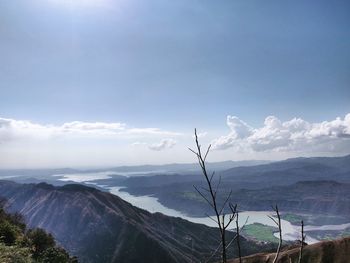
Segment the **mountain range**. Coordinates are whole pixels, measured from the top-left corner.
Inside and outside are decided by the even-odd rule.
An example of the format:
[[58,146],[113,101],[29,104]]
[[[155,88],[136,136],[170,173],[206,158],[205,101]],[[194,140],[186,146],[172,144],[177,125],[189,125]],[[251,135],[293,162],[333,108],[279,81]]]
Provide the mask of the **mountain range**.
[[[61,245],[82,262],[198,262],[209,257],[218,246],[217,229],[189,222],[180,218],[169,217],[159,213],[152,214],[144,210],[135,207],[112,194],[78,184],[56,187],[45,183],[35,184],[20,184],[8,181],[0,181],[0,195],[7,199],[7,211],[21,213],[30,227],[40,227],[51,233]],[[270,245],[258,244],[241,238],[242,252],[246,255],[263,250],[272,249]],[[233,246],[229,253],[230,257],[236,256],[236,250]],[[227,232],[228,239],[233,238],[233,232]]]
[[[222,182],[219,187],[218,201],[224,201],[228,193],[232,190],[232,202],[237,203],[242,210],[271,210],[271,205],[279,204],[282,210],[307,213],[325,213],[349,216],[350,212],[348,204],[350,200],[350,155],[340,157],[300,158],[247,167],[237,167],[219,172],[213,181],[214,185],[218,183],[220,177]],[[152,195],[158,198],[162,204],[193,216],[201,216],[205,213],[212,213],[202,198],[194,191],[193,186],[205,186],[202,174],[160,174],[146,177],[142,176],[126,178],[114,181],[113,179],[97,180],[96,183],[103,184],[114,184],[125,186],[123,190],[135,195]]]

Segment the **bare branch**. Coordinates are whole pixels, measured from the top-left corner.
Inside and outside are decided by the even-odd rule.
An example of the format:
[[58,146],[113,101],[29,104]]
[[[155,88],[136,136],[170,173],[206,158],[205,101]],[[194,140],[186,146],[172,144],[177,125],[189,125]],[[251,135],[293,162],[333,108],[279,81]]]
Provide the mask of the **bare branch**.
[[208,192],[210,192],[210,190],[206,188],[201,186],[200,188],[205,191]]
[[213,204],[201,193],[195,185],[193,185],[193,186],[197,192],[199,194],[200,194],[203,199],[205,199],[205,202],[206,200],[208,204],[212,207],[213,207]]
[[229,205],[229,206],[232,214],[230,215],[229,220],[226,225],[225,228],[226,230],[235,218],[236,214],[236,211],[237,205],[233,206],[230,202]]
[[268,216],[278,227],[278,222],[271,216],[268,215]]
[[301,224],[301,233],[300,248],[299,254],[298,263],[301,263],[302,261],[303,254],[303,250],[305,242],[306,236],[304,233],[304,223],[302,219]]
[[206,213],[204,214],[210,219],[217,224],[218,224],[218,222]]
[[232,194],[232,189],[229,194],[225,200],[220,210],[219,211],[220,215],[223,211],[223,209],[224,209]]
[[189,148],[188,149],[198,157],[198,153],[193,150],[194,149]]
[[[231,211],[233,212],[231,216],[230,214],[226,223],[226,219],[225,208],[229,202],[232,195],[232,189],[223,203],[221,208],[218,210],[217,198],[217,194],[219,190],[221,182],[221,177],[219,177],[219,180],[214,189],[213,186],[213,180],[215,173],[214,171],[209,177],[206,167],[206,160],[211,149],[211,145],[209,145],[204,155],[202,155],[202,149],[200,144],[198,140],[197,129],[195,129],[194,134],[197,151],[190,148],[188,149],[196,155],[200,167],[203,175],[207,184],[208,188],[199,187],[208,193],[206,197],[196,186],[193,186],[199,194],[210,206],[214,211],[216,220],[208,216],[212,220],[216,223],[218,227],[220,232],[222,253],[221,252],[222,259],[222,263],[227,263],[226,247],[226,230],[235,217],[235,207],[230,207]],[[214,255],[220,246],[213,254]]]
[[240,242],[240,235],[239,220],[239,213],[237,213],[236,218],[236,230],[237,242],[238,252],[239,258],[239,262],[242,263],[241,251]]
[[237,235],[235,235],[230,241],[226,247],[227,249],[232,243],[232,242],[236,240],[237,239]]
[[244,227],[247,225],[249,218],[249,216],[247,216],[246,220],[242,227],[241,226],[241,230],[245,228]]
[[215,171],[213,171],[209,181],[210,181],[210,184],[215,174]]
[[212,259],[215,254],[217,254],[218,251],[221,246],[221,242],[220,241],[219,245],[211,255],[205,262],[206,263],[207,263]]
[[278,207],[277,205],[274,207],[273,208],[276,213],[278,219],[277,223],[273,218],[269,216],[273,221],[277,224],[279,232],[279,242],[277,250],[275,257],[273,261],[273,263],[276,263],[278,259],[279,254],[281,249],[282,243],[282,234],[281,223],[281,219]]
[[218,185],[217,183],[216,188],[214,192],[214,196],[216,199],[216,195],[221,182],[221,175],[219,178]]
[[207,157],[211,147],[211,144],[210,144],[207,149],[206,153],[204,157],[204,161],[205,161]]

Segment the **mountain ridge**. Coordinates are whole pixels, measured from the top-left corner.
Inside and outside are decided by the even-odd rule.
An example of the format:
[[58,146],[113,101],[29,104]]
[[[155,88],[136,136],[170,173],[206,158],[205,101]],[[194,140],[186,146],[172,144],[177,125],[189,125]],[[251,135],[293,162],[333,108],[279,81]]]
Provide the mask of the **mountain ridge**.
[[[51,186],[47,184],[20,184],[7,181],[0,181],[0,194],[9,200],[7,206],[9,210],[22,213],[25,217],[29,226],[37,226],[43,228],[54,235],[58,242],[74,255],[84,262],[190,262],[195,259],[198,261],[207,257],[217,248],[217,229],[192,223],[180,218],[169,217],[158,213],[152,214],[144,210],[135,207],[116,196],[90,187],[78,185],[68,185],[61,187]],[[246,255],[268,247],[250,242],[242,238],[243,251]],[[228,238],[233,237],[233,233],[228,233]],[[231,257],[236,252],[232,250]]]

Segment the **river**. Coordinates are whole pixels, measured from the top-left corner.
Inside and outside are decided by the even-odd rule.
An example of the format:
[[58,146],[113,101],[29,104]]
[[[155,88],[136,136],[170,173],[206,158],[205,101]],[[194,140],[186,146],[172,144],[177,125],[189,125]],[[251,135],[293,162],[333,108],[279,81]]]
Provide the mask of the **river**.
[[[146,210],[152,213],[159,212],[169,216],[178,217],[182,218],[195,223],[204,224],[212,227],[216,227],[216,223],[208,217],[191,217],[179,211],[166,207],[159,202],[158,198],[151,196],[135,196],[120,190],[124,187],[110,187],[106,185],[98,185],[99,187],[103,188],[116,195],[135,206]],[[266,225],[276,227],[275,223],[267,216],[274,216],[273,211],[245,211],[239,213],[239,225],[242,226],[246,224],[260,223]],[[53,176],[62,177],[57,180],[66,181],[72,181],[76,182],[97,185],[94,180],[106,179],[110,179],[111,172],[105,171],[107,172],[91,173],[63,174],[55,175]],[[282,236],[284,240],[292,241],[300,239],[300,227],[293,225],[289,222],[283,219],[281,220],[282,228]],[[345,224],[316,226],[308,225],[304,228],[305,232],[319,230],[323,231],[328,230],[343,230],[350,227],[350,223]],[[310,244],[317,242],[319,240],[306,236],[306,242]],[[130,176],[143,174],[141,171],[136,173],[117,173],[124,176]],[[278,233],[274,234],[277,238]]]

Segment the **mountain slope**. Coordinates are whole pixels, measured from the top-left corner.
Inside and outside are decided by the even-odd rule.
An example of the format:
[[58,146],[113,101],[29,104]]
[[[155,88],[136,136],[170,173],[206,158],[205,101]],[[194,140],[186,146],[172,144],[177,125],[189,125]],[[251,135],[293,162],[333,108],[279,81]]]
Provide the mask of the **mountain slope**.
[[[10,211],[17,211],[23,214],[31,227],[41,227],[53,234],[60,244],[70,251],[73,255],[77,255],[82,262],[190,262],[194,259],[200,260],[208,257],[217,247],[217,229],[196,224],[177,218],[165,216],[159,213],[153,214],[133,206],[114,195],[81,185],[68,185],[61,187],[56,187],[46,184],[28,184],[24,185],[6,181],[0,181],[0,194],[8,199],[8,207]],[[242,239],[245,255],[259,251],[262,247]],[[228,233],[229,238],[233,233]]]
[[[260,211],[270,210],[272,204],[278,204],[282,211],[321,214],[319,213],[350,216],[350,183],[340,183],[333,181],[302,181],[300,182],[286,186],[272,186],[259,189],[234,189],[235,185],[229,182],[222,184],[218,198],[219,204],[225,201],[226,194],[232,189],[232,200],[239,205],[241,210]],[[124,190],[134,195],[147,195],[152,194],[157,197],[162,204],[166,206],[183,212],[187,214],[200,216],[206,213],[212,214],[211,210],[198,194],[195,194],[191,183],[184,183],[182,184],[176,184],[166,185],[159,187],[133,187],[127,188]]]
[[256,183],[259,186],[282,185],[286,185],[298,182],[298,181],[313,180],[335,180],[341,182],[350,182],[350,155],[339,157],[326,157],[300,158],[288,159],[284,161],[275,162],[268,164],[246,167],[239,167],[226,170],[221,173],[222,177],[226,180],[231,180],[235,182],[248,182],[252,184]]
[[[278,204],[283,211],[311,213],[339,214],[349,216],[350,212],[348,204],[350,197],[350,155],[340,157],[295,158],[263,165],[234,168],[218,173],[217,180],[221,176],[224,183],[220,184],[218,199],[219,203],[224,201],[228,193],[232,190],[232,202],[237,203],[242,210],[269,210],[273,204]],[[199,187],[205,183],[201,174],[183,175],[159,175],[144,177],[134,177],[128,178],[121,184],[126,187],[122,190],[134,195],[147,195],[151,194],[158,198],[163,205],[175,209],[192,216],[201,216],[205,213],[211,213],[210,209],[200,196],[193,190],[193,185]],[[108,184],[108,180],[98,180],[99,185]],[[213,179],[214,184],[219,183]]]

